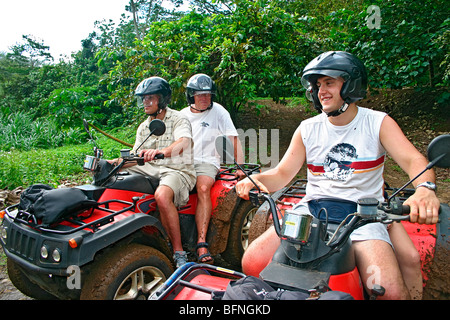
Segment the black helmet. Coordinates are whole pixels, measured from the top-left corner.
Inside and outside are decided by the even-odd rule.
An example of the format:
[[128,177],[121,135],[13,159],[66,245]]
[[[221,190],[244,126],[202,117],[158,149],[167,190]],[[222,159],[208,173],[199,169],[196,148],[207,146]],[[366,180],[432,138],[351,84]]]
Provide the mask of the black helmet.
[[329,76],[335,78],[340,77],[344,79],[344,83],[341,90],[340,94],[345,103],[343,107],[336,114],[332,113],[331,116],[338,115],[346,110],[348,105],[364,98],[367,92],[367,73],[364,64],[356,57],[348,52],[338,51],[330,51],[321,54],[310,62],[303,70],[302,83],[307,90],[307,95],[310,94],[316,110],[322,111],[322,106],[318,98],[318,94],[317,79],[323,76]]
[[189,105],[194,104],[194,96],[195,92],[203,91],[211,94],[211,104],[208,109],[212,108],[212,104],[215,97],[216,91],[216,86],[214,81],[208,75],[204,74],[196,74],[189,79],[187,84],[186,91],[186,97]]
[[171,100],[171,95],[172,91],[168,82],[162,78],[154,76],[156,77],[151,77],[144,80],[138,85],[135,91],[135,94],[138,98],[138,104],[142,104],[142,97],[146,95],[151,95],[158,94],[161,96],[158,105],[159,109],[165,109]]

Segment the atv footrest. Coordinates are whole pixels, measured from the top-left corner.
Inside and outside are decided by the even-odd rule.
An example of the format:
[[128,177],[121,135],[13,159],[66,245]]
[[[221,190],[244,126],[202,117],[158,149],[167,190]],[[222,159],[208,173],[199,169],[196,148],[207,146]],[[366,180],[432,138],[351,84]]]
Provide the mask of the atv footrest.
[[296,268],[273,261],[260,273],[260,278],[276,289],[279,288],[287,290],[297,290],[307,292],[317,286],[321,282],[323,281],[328,284],[330,277],[330,273],[318,271],[301,269]]

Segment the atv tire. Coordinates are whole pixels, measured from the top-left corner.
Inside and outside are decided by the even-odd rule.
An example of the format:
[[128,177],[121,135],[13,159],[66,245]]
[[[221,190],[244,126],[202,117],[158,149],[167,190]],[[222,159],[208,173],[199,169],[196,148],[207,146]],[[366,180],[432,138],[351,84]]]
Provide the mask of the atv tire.
[[17,264],[10,259],[8,259],[7,262],[8,277],[9,277],[13,285],[21,292],[25,295],[34,299],[39,300],[57,300],[58,298],[52,295],[28,279],[28,278]]
[[81,300],[138,300],[147,299],[173,272],[172,266],[168,258],[158,250],[148,246],[137,244],[130,244],[117,247],[106,253],[99,256],[93,267],[87,276],[82,288],[81,295]]
[[249,243],[249,230],[254,216],[258,208],[254,207],[250,201],[241,201],[234,215],[231,220],[230,230],[228,238],[226,250],[222,254],[223,257],[233,268],[241,268],[241,260],[244,252],[247,248]]

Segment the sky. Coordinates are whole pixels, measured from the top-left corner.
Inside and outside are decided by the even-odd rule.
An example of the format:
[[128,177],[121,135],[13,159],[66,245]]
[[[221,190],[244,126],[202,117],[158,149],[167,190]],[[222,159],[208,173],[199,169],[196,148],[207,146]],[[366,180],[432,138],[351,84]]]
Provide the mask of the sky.
[[61,54],[70,57],[71,52],[78,52],[81,48],[81,40],[86,39],[90,33],[94,31],[94,22],[97,21],[113,19],[117,24],[120,20],[121,13],[126,13],[125,6],[130,0],[73,0],[69,1],[65,0],[20,0],[14,1],[0,0],[0,51],[6,52],[11,51],[7,48],[22,42],[22,35],[31,35],[38,40],[43,40],[43,44],[50,47],[50,52],[57,62]]

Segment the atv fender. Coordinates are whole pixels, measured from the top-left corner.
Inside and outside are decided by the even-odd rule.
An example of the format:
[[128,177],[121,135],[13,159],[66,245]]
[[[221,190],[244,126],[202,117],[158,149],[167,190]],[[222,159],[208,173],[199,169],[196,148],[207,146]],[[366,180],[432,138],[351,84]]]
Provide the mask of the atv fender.
[[227,246],[227,241],[229,233],[231,220],[240,204],[242,199],[238,197],[233,189],[217,199],[218,205],[214,209],[213,214],[211,218],[210,225],[208,231],[207,240],[209,244],[209,250],[211,254],[215,255],[224,252]]
[[437,238],[436,243],[436,250],[446,250],[446,251],[450,250],[450,205],[443,203],[441,203],[439,218],[439,222],[436,226],[436,234]]
[[[79,263],[78,265],[83,265],[93,260],[96,253],[103,249],[120,241],[140,230],[149,229],[156,231],[156,238],[161,239],[161,242],[168,243],[168,237],[160,221],[156,218],[150,215],[142,213],[137,213],[117,222],[105,229],[95,233],[84,241],[81,249],[78,255]],[[161,250],[165,252],[167,250]]]
[[[249,244],[257,238],[269,228],[273,223],[272,216],[270,211],[270,207],[268,202],[264,202],[258,209],[253,219],[249,232]],[[288,188],[286,187],[274,193],[270,196],[276,201],[281,197]]]

